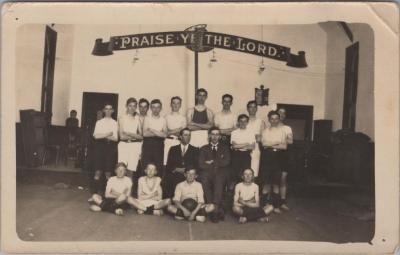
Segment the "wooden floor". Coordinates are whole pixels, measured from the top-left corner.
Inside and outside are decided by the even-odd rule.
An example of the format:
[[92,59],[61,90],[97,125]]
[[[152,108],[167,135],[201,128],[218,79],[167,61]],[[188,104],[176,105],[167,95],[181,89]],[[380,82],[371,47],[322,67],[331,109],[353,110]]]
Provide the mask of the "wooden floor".
[[[87,200],[90,195],[86,184],[86,179],[79,174],[71,174],[40,172],[23,173],[18,179],[17,190],[17,231],[20,238],[27,241],[113,241],[136,240],[240,240],[285,240],[342,242],[367,242],[372,239],[374,230],[374,222],[356,219],[368,212],[368,207],[359,203],[363,199],[356,198],[358,202],[354,203],[344,191],[317,188],[313,190],[308,188],[299,188],[290,195],[289,203],[292,210],[279,215],[275,214],[271,215],[269,223],[261,223],[255,222],[242,225],[238,224],[236,218],[228,214],[225,221],[216,224],[209,221],[205,223],[178,222],[168,215],[162,217],[143,215],[138,215],[132,210],[128,211],[121,217],[108,213],[102,212],[96,213],[89,211]],[[62,179],[67,186],[60,185]]]

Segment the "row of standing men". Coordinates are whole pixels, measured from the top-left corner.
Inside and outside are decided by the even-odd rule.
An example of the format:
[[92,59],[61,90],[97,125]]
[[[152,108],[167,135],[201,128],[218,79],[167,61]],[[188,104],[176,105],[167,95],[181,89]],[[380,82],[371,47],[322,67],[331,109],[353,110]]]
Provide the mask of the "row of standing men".
[[[200,88],[196,93],[196,105],[188,110],[186,117],[180,114],[182,99],[178,97],[171,98],[171,112],[164,117],[160,116],[162,105],[161,100],[155,99],[149,102],[145,99],[140,99],[138,103],[135,98],[128,98],[126,105],[126,114],[120,116],[117,122],[110,117],[114,110],[111,104],[106,104],[103,109],[104,117],[96,123],[93,135],[95,139],[95,170],[94,179],[97,194],[104,190],[104,181],[110,177],[116,161],[127,163],[127,175],[137,182],[138,177],[144,175],[143,168],[152,162],[157,168],[159,176],[163,177],[162,182],[165,197],[172,197],[176,184],[184,180],[184,169],[190,166],[198,169],[199,177],[204,189],[206,202],[214,204],[218,208],[222,206],[223,192],[226,186],[231,190],[239,180],[243,170],[249,168],[253,169],[257,181],[260,185],[263,197],[271,201],[277,211],[281,208],[288,209],[286,201],[286,181],[287,145],[293,143],[293,135],[290,127],[283,124],[285,113],[284,108],[268,113],[268,121],[264,121],[256,116],[258,108],[256,101],[248,101],[247,106],[248,115],[242,114],[237,117],[230,109],[234,99],[229,93],[222,96],[223,110],[215,115],[205,104],[208,95],[206,90]],[[146,114],[150,107],[151,113]],[[139,114],[135,111],[139,108]]]

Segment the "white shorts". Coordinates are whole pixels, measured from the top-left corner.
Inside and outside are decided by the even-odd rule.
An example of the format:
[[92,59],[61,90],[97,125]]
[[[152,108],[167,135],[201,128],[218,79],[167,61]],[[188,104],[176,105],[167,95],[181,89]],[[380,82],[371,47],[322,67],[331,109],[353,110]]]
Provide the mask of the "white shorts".
[[120,141],[118,145],[118,162],[123,162],[127,165],[127,169],[135,172],[137,168],[138,162],[140,158],[142,147],[142,143],[140,142],[133,142],[129,143]]
[[176,139],[165,139],[164,144],[164,165],[166,165],[167,164],[168,154],[169,151],[172,146],[178,145],[180,144],[180,140]]
[[254,176],[257,177],[259,173],[260,157],[261,154],[259,148],[258,144],[256,144],[255,148],[251,153],[251,170],[252,168],[254,172]]
[[207,144],[208,144],[208,130],[197,130],[191,132],[191,139],[190,143],[191,145],[199,148]]

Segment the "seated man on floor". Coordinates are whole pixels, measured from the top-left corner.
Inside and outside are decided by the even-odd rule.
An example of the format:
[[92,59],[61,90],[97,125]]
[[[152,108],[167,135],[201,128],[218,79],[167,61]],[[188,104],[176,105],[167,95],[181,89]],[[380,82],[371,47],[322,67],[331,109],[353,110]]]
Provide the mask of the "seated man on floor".
[[176,186],[175,193],[173,200],[174,204],[169,206],[168,209],[169,212],[175,215],[175,219],[180,220],[186,219],[190,221],[195,220],[201,222],[205,222],[206,218],[206,213],[210,213],[214,210],[214,206],[212,204],[206,205],[204,201],[204,196],[203,189],[201,184],[195,180],[197,178],[196,169],[190,167],[185,169],[185,174],[186,180],[180,183]]
[[256,220],[261,221],[268,222],[268,217],[266,216],[274,210],[273,206],[268,204],[262,208],[260,206],[259,188],[257,184],[254,183],[254,171],[251,169],[245,169],[242,176],[243,182],[239,183],[235,186],[235,192],[233,204],[233,213],[239,216],[239,223],[244,223],[248,221],[252,221]]
[[157,166],[153,163],[148,163],[145,169],[146,176],[140,177],[138,181],[138,193],[137,191],[139,205],[146,208],[145,210],[141,209],[138,209],[138,214],[151,214],[159,216],[163,215],[163,208],[167,207],[171,203],[170,199],[162,199],[161,178],[156,176],[157,172]]
[[139,209],[146,210],[146,207],[141,206],[137,200],[131,196],[132,181],[129,177],[125,176],[127,167],[124,163],[118,163],[115,168],[115,172],[116,176],[110,177],[107,182],[105,193],[105,197],[104,199],[99,195],[95,193],[92,197],[93,204],[89,207],[93,211],[105,211],[113,213],[117,215],[123,215],[123,208],[129,205],[135,208]]

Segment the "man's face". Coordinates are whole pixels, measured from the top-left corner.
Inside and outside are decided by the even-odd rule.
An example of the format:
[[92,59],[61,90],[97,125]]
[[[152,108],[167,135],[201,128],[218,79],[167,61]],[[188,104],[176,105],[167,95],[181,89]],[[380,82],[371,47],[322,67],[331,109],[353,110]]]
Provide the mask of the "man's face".
[[110,105],[106,105],[103,110],[105,117],[111,117],[112,113],[114,112],[113,107]]
[[286,116],[286,111],[283,109],[279,109],[278,112],[280,115],[280,120],[283,121],[285,120]]
[[247,110],[250,116],[255,116],[257,111],[257,105],[253,103],[252,103],[248,105]]
[[119,178],[121,178],[125,176],[126,170],[124,166],[119,166],[119,167],[115,169],[116,176]]
[[273,114],[275,115],[272,115],[269,119],[269,123],[270,121],[271,126],[276,126],[280,123],[280,119],[279,115]]
[[70,115],[72,118],[76,118],[77,114],[76,112],[71,112]]
[[204,92],[198,92],[196,97],[198,105],[199,104],[204,104],[207,98],[207,94]]
[[189,144],[190,142],[191,136],[191,132],[189,130],[185,130],[185,132],[184,130],[181,136],[181,143],[185,145]]
[[243,173],[243,179],[245,183],[251,183],[253,180],[253,173],[250,169],[246,169]]
[[161,104],[157,103],[153,104],[151,104],[151,110],[153,115],[158,116],[160,114],[161,110],[162,109]]
[[244,118],[241,118],[239,119],[238,124],[240,129],[246,129],[246,128],[248,124],[248,119],[243,117]]
[[232,106],[232,102],[231,98],[227,97],[224,97],[222,100],[223,109],[226,110],[230,110],[231,104]]
[[145,116],[146,116],[149,109],[149,105],[145,102],[143,102],[139,104],[139,111],[140,115]]
[[181,101],[179,99],[176,99],[172,100],[171,104],[171,108],[173,112],[179,112],[179,111],[181,107]]
[[214,144],[218,143],[220,139],[220,131],[218,130],[214,130],[209,134],[210,140],[210,142]]
[[186,180],[189,184],[190,183],[194,182],[197,176],[196,171],[195,169],[192,169],[190,170],[185,173]]
[[127,107],[127,112],[130,114],[132,114],[136,112],[137,107],[137,103],[133,102],[132,102],[128,104]]

